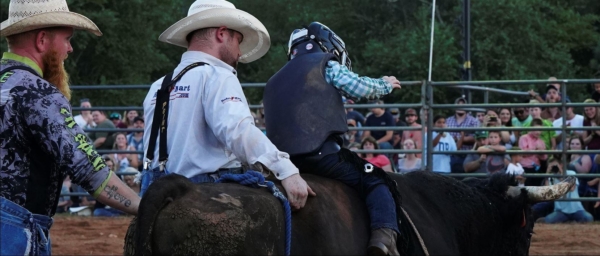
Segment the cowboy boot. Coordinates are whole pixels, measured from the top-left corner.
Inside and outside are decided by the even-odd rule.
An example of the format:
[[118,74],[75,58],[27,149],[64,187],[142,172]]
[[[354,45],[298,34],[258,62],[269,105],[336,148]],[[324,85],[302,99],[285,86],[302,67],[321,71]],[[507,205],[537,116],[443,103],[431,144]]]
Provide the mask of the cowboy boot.
[[371,236],[367,250],[367,255],[399,255],[396,244],[397,238],[397,234],[394,230],[387,228],[383,228],[372,231]]

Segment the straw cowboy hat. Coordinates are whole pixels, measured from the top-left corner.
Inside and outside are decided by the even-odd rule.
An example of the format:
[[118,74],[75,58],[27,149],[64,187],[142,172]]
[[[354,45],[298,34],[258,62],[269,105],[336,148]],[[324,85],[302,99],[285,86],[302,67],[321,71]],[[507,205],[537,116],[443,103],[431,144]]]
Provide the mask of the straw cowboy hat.
[[88,18],[80,14],[69,11],[66,0],[11,0],[9,6],[8,19],[4,21],[0,24],[0,37],[4,37],[42,28],[53,27],[72,27],[76,29],[80,29],[87,30],[100,37],[102,34],[98,27]]
[[180,20],[171,26],[160,35],[159,40],[160,41],[186,48],[188,47],[188,43],[186,39],[189,33],[199,29],[224,26],[229,29],[237,31],[243,35],[243,40],[240,46],[242,56],[238,59],[241,63],[248,63],[254,61],[265,55],[270,47],[270,37],[267,30],[259,20],[250,14],[244,11],[235,8],[233,4],[224,0],[196,0],[189,9],[188,16]]

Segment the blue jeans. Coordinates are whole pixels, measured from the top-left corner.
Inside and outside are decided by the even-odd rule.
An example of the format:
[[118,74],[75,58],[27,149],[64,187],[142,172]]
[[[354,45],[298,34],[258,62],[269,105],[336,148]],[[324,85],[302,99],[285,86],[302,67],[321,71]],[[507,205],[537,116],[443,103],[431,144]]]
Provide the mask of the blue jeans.
[[126,214],[122,212],[113,208],[98,208],[93,211],[93,216],[102,217],[114,217],[123,216]]
[[[140,190],[140,197],[142,197],[148,188],[153,182],[162,177],[167,175],[169,173],[160,171],[159,166],[150,170],[146,170],[142,171],[142,176]],[[234,169],[226,169],[224,170],[220,170],[212,173],[200,174],[193,177],[189,178],[192,182],[196,184],[203,183],[214,183],[220,176],[225,174],[234,173]]]
[[0,255],[51,255],[51,242],[49,236],[49,230],[53,222],[52,218],[45,215],[32,214],[30,211],[0,196]]
[[591,214],[583,210],[581,210],[574,213],[564,213],[560,211],[555,211],[547,216],[545,218],[545,222],[548,223],[552,224],[557,223],[563,223],[569,221],[575,221],[580,223],[591,222],[593,221],[593,218]]
[[466,158],[466,155],[452,155],[451,158],[451,173],[465,173],[464,168],[464,162]]
[[313,168],[308,168],[309,173],[337,180],[342,182],[358,191],[361,197],[365,199],[371,222],[371,230],[383,228],[389,228],[399,233],[395,203],[391,193],[384,181],[373,175],[365,173],[364,170],[356,170],[356,167],[351,163],[340,161],[338,154],[334,153],[323,157]]
[[532,206],[532,213],[534,217],[534,220],[537,220],[539,218],[544,217],[550,214],[554,211],[554,202],[550,201],[551,202],[541,202],[537,203]]

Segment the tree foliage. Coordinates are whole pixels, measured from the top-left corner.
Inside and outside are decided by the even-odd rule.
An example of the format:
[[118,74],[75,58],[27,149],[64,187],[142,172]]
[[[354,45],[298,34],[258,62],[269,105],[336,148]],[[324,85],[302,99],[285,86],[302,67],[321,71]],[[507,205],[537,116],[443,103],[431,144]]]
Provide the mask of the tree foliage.
[[[239,77],[242,82],[265,82],[286,63],[287,40],[292,30],[317,20],[327,25],[343,38],[352,57],[354,72],[375,77],[393,75],[404,81],[427,79],[428,71],[431,17],[431,2],[403,0],[348,0],[344,1],[324,0],[287,1],[283,0],[232,0],[236,7],[253,14],[268,28],[272,42],[271,49],[266,56],[250,64],[240,64]],[[471,0],[471,51],[474,80],[501,80],[545,79],[551,76],[561,78],[590,78],[600,67],[600,0],[531,0],[525,1],[503,0]],[[185,49],[159,42],[157,37],[174,22],[186,16],[191,0],[93,0],[79,1],[69,0],[70,9],[90,17],[101,29],[105,36],[98,38],[88,33],[78,32],[72,42],[74,49],[66,63],[73,84],[80,85],[104,84],[149,84],[174,69]],[[462,64],[461,1],[438,1],[436,16],[432,77],[434,81],[460,80]],[[141,90],[74,91],[73,103],[82,97],[92,98],[95,105],[140,105],[147,91]],[[406,87],[384,98],[389,102],[420,102],[421,87]],[[439,103],[448,103],[461,94],[460,90],[449,88],[434,89],[434,100]],[[572,85],[568,92],[572,100],[582,101],[588,94],[588,87]],[[251,103],[261,101],[262,89],[249,88],[245,90]],[[510,102],[518,100],[511,96],[495,94],[490,98],[492,102]],[[9,0],[0,0],[0,12],[4,20],[7,16]],[[543,87],[504,85],[503,89],[524,90]],[[483,102],[482,93],[475,92],[473,102]],[[1,50],[6,51],[6,44],[2,41]]]

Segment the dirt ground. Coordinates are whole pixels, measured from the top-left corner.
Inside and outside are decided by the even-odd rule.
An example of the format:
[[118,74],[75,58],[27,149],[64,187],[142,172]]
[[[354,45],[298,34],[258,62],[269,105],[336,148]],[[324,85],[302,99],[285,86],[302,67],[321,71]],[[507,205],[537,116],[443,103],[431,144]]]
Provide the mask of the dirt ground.
[[[85,217],[71,216],[55,216],[55,222],[51,229],[52,251],[54,255],[122,255],[123,251],[124,236],[131,219],[127,217],[115,218]],[[600,222],[585,225],[579,224],[563,224],[559,225],[537,224],[534,229],[533,241],[530,250],[530,255],[600,255]]]

